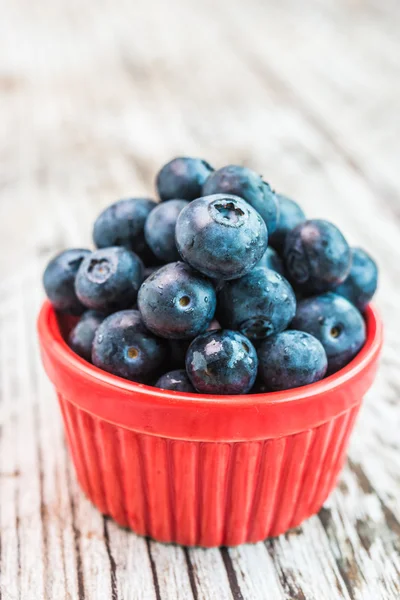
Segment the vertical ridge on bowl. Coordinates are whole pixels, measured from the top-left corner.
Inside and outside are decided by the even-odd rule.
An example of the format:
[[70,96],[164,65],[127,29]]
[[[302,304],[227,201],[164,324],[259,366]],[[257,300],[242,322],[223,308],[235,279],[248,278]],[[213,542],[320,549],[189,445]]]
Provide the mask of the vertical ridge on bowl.
[[302,491],[297,500],[297,505],[292,518],[291,527],[301,519],[301,513],[304,506],[311,510],[315,505],[314,497],[318,488],[320,479],[323,475],[326,463],[326,456],[335,432],[337,419],[326,422],[314,430],[315,435],[313,436],[312,447],[310,450],[314,456],[313,469],[309,469],[305,470],[304,479],[302,483]]
[[326,489],[320,494],[321,501],[319,507],[322,505],[326,498],[331,492],[335,486],[340,473],[340,471],[346,459],[349,440],[357,417],[362,404],[359,405],[354,407],[347,412],[345,422],[343,423],[340,440],[337,444],[335,453],[333,453],[330,472],[330,476],[327,481]]
[[148,530],[147,519],[148,510],[146,502],[146,495],[144,489],[144,478],[143,469],[141,465],[141,458],[140,443],[137,435],[126,429],[118,428],[120,442],[121,460],[121,471],[124,483],[123,487],[124,493],[123,501],[126,506],[125,511],[129,527],[141,535],[146,535]]
[[257,473],[259,462],[259,457],[261,453],[263,444],[259,442],[251,442],[244,444],[234,444],[232,447],[232,462],[231,476],[228,493],[228,500],[225,512],[226,514],[226,527],[224,535],[224,540],[227,545],[235,545],[247,536],[248,524],[249,519],[253,502],[254,494],[257,483]]
[[121,450],[119,441],[118,430],[113,426],[103,421],[98,420],[94,420],[95,428],[94,426],[93,444],[99,458],[101,471],[105,476],[107,482],[104,488],[104,493],[107,509],[107,513],[111,515],[116,522],[123,526],[128,526],[128,520],[126,514],[126,497],[123,490],[125,482],[122,475],[121,462]]
[[95,440],[96,430],[96,419],[87,413],[77,408],[70,405],[67,410],[71,416],[74,415],[72,420],[76,422],[76,426],[78,447],[77,453],[81,447],[81,460],[86,466],[89,477],[90,488],[93,499],[93,503],[97,505],[103,514],[111,514],[108,508],[107,498],[105,493],[105,489],[109,484],[107,473],[103,473],[99,455]]
[[148,511],[148,521],[149,535],[161,541],[167,542],[172,540],[171,521],[170,493],[169,491],[170,483],[169,479],[170,469],[167,450],[168,440],[160,437],[140,435],[140,446],[145,474],[147,503]]
[[83,459],[83,451],[80,445],[80,440],[76,439],[77,425],[72,422],[72,412],[74,415],[74,411],[69,410],[70,404],[63,398],[61,394],[58,394],[59,405],[60,405],[62,415],[66,434],[67,442],[73,461],[78,481],[87,496],[92,497],[92,492],[90,488],[89,477],[86,465]]
[[271,440],[264,441],[263,460],[261,467],[258,486],[255,490],[255,506],[248,529],[248,540],[254,542],[267,537],[277,508],[279,483],[284,474],[282,466],[287,443],[287,438],[284,437]]
[[199,496],[199,459],[201,452],[201,444],[178,441],[171,441],[171,454],[170,458],[173,465],[173,477],[171,477],[175,523],[186,522],[184,542],[185,545],[195,545],[198,538],[198,525],[200,517],[199,511],[200,507]]
[[332,478],[335,474],[334,469],[339,452],[343,446],[346,431],[349,430],[346,440],[350,435],[357,411],[351,409],[335,418],[333,422],[334,424],[328,447],[322,461],[319,480],[316,482],[315,491],[315,496],[312,502],[310,509],[316,511],[320,508],[331,490],[331,484]]
[[313,429],[288,437],[285,452],[285,465],[283,469],[282,486],[277,489],[277,496],[281,499],[277,506],[278,510],[274,515],[270,533],[273,536],[278,535],[288,528],[297,506],[296,502],[298,497],[301,493],[301,485],[306,464],[308,468],[312,468],[313,456],[309,451],[312,436],[315,435],[316,429]]
[[202,484],[200,490],[200,529],[197,544],[202,544],[208,546],[217,546],[222,544],[224,532],[226,497],[226,492],[228,476],[228,467],[230,455],[230,444],[226,443],[203,443],[201,459],[198,466],[200,472],[199,474]]

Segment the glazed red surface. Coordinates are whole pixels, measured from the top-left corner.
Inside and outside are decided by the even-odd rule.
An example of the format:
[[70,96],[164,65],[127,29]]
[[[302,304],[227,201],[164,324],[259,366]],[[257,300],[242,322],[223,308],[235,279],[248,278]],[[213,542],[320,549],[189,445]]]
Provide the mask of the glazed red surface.
[[[148,535],[160,541],[207,547],[255,542],[287,531],[318,511],[333,488],[345,460],[348,443],[364,394],[373,381],[382,340],[382,324],[375,308],[367,309],[367,342],[356,358],[342,371],[318,383],[285,392],[230,397],[194,395],[171,392],[133,383],[105,373],[79,358],[65,344],[54,310],[46,301],[39,316],[39,335],[44,366],[57,391],[69,447],[81,488],[98,509],[141,535]],[[67,319],[60,325],[63,332],[67,332],[71,322]]]
[[367,331],[366,344],[352,362],[339,372],[319,382],[303,387],[281,392],[236,396],[214,396],[174,392],[134,383],[107,373],[88,363],[75,354],[67,345],[62,336],[56,315],[49,302],[45,302],[40,313],[38,326],[43,360],[47,373],[59,392],[64,394],[80,408],[109,422],[142,432],[178,439],[220,441],[254,440],[292,434],[323,423],[358,403],[374,378],[377,360],[382,342],[382,324],[375,308],[370,306],[366,311]]

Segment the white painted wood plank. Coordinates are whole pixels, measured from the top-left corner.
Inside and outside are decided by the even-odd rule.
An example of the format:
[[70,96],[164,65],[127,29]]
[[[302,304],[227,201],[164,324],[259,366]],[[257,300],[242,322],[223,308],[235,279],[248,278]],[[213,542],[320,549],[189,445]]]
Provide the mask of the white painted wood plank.
[[229,549],[229,553],[235,570],[240,589],[244,598],[251,598],[255,600],[266,600],[270,599],[277,600],[285,599],[286,595],[280,582],[278,574],[264,543],[259,543],[252,545],[245,545]]
[[22,286],[15,297],[16,308],[15,319],[13,323],[12,334],[8,341],[13,350],[13,371],[16,387],[13,400],[15,411],[17,458],[19,466],[20,475],[18,479],[18,493],[16,501],[19,518],[18,524],[20,565],[19,592],[22,597],[45,598],[45,560],[38,564],[36,552],[44,558],[45,554],[42,515],[43,513],[42,480],[41,466],[39,459],[35,412],[36,408],[32,391],[32,380],[28,362],[28,351],[29,345],[24,317],[24,291]]
[[[188,550],[189,559],[192,566],[195,583],[199,600],[211,600],[217,598],[220,600],[236,600],[232,595],[230,588],[227,574],[221,554],[218,549],[212,549],[206,550],[198,548]],[[253,600],[250,595],[249,600]]]
[[185,550],[178,546],[168,545],[152,542],[150,544],[150,550],[156,569],[161,600],[190,600],[194,598],[191,586],[187,563],[185,556]]
[[127,531],[118,526],[110,520],[107,520],[107,527],[109,538],[110,552],[115,562],[116,597],[125,600],[157,600],[150,560],[148,552],[148,544],[146,540]]
[[[38,350],[38,342],[36,338],[36,317],[42,298],[42,294],[36,283],[29,294],[29,302],[25,302],[25,325],[28,333],[27,342],[27,352],[31,370],[32,388],[37,404],[37,433],[40,444],[40,455],[43,474],[43,501],[42,520],[45,543],[45,560],[46,590],[49,598],[79,600],[79,585],[76,571],[77,563],[74,532],[69,493],[68,457],[65,448],[63,428],[58,404],[55,400],[54,389],[43,371]],[[29,277],[37,281],[42,266],[36,262]]]
[[10,598],[17,598],[19,583],[18,579],[19,565],[19,542],[16,524],[19,519],[18,514],[18,507],[15,500],[18,494],[20,471],[16,453],[16,430],[13,412],[14,394],[12,380],[12,372],[9,366],[13,360],[10,341],[12,333],[12,324],[15,317],[15,310],[9,310],[3,313],[0,319],[1,334],[0,339],[1,363],[2,367],[0,372],[1,382],[1,397],[0,412],[1,418],[0,457],[0,520],[1,542],[1,582],[0,589],[3,595],[7,592]]

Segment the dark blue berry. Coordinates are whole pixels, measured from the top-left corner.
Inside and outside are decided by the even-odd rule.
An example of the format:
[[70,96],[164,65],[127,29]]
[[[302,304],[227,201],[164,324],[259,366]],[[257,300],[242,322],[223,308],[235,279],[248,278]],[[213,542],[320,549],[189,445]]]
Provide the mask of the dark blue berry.
[[216,306],[216,294],[212,283],[183,262],[176,262],[163,266],[142,283],[138,297],[138,306],[144,322],[150,331],[162,337],[177,339],[189,339],[206,330],[213,318]]
[[232,165],[228,165],[214,172],[206,181],[203,188],[203,195],[222,194],[229,194],[239,196],[251,205],[261,216],[264,220],[267,226],[269,234],[275,231],[279,215],[279,204],[276,195],[267,183],[263,181],[261,177],[252,170],[242,166]]
[[158,265],[156,266],[144,267],[143,274],[143,280],[147,279],[147,278],[160,268],[160,266]]
[[87,256],[80,266],[75,283],[75,287],[78,298],[87,307],[97,311],[109,312],[134,306],[143,277],[143,264],[137,255],[124,247],[112,247],[98,250]]
[[240,198],[233,196],[218,194],[200,198],[190,203],[179,215],[176,227],[176,240],[178,249],[183,259],[200,272],[218,280],[226,280],[238,278],[249,272],[260,259],[266,250],[268,239],[267,229],[264,222],[260,216],[250,205]]
[[306,295],[318,293],[331,290],[344,281],[350,271],[351,263],[351,253],[350,248],[341,232],[332,223],[322,220],[309,220],[298,225],[286,235],[284,258],[286,274],[293,285]]
[[352,265],[349,274],[342,284],[341,284],[332,291],[346,298],[362,312],[363,312],[376,292],[378,280],[378,269],[376,264],[369,254],[360,248],[352,248]]
[[299,387],[313,383],[323,378],[327,369],[327,359],[325,351],[322,345],[316,338],[309,334],[301,331],[290,330],[282,332],[263,341],[258,348],[259,368],[260,376],[269,390],[274,391],[284,390]]
[[122,246],[137,253],[148,265],[152,262],[152,254],[146,243],[144,235],[144,228],[145,222],[149,214],[157,205],[154,201],[146,198],[132,198],[118,201],[108,207],[99,215],[94,224],[93,233],[93,239],[97,248],[104,248],[114,246]]
[[69,345],[74,352],[91,363],[92,346],[96,330],[105,318],[105,315],[96,311],[88,310],[82,316],[69,335],[68,341]]
[[145,327],[138,311],[132,310],[125,310],[113,314],[106,318],[97,329],[93,343],[92,360],[94,365],[106,371],[127,379],[139,382],[146,382],[157,374],[166,357],[166,342],[154,336]]
[[[181,369],[185,367],[185,359],[187,351],[192,339],[188,339],[184,340],[180,339],[168,339],[169,347],[169,363],[173,369]],[[207,330],[208,331],[217,329],[221,329],[220,324],[214,319],[210,324]]]
[[291,327],[309,333],[318,339],[324,347],[328,358],[328,374],[332,374],[347,365],[356,355],[364,344],[366,337],[365,323],[360,313],[347,299],[332,292],[300,301],[297,307],[296,315],[292,322]]
[[269,246],[265,252],[261,259],[257,264],[256,267],[264,267],[276,271],[282,275],[284,275],[284,267],[283,262],[279,255],[273,248]]
[[195,393],[195,390],[190,381],[184,368],[177,370],[171,371],[160,377],[154,386],[161,389],[183,392],[191,393]]
[[296,313],[296,301],[294,293],[288,281],[277,272],[263,267],[257,267],[240,279],[227,282],[218,295],[218,319],[223,327],[239,330],[250,339],[261,339],[277,333],[287,328]]
[[178,198],[190,201],[197,198],[202,195],[202,186],[206,180],[213,171],[213,168],[205,161],[201,159],[188,157],[178,157],[164,165],[157,175],[156,180],[156,185],[161,201]]
[[175,232],[176,222],[180,213],[189,203],[184,200],[173,199],[159,204],[149,215],[145,224],[145,238],[147,243],[156,257],[164,262],[172,262],[180,260],[180,256],[176,246],[175,237]]
[[287,234],[298,225],[306,220],[305,214],[299,205],[294,201],[282,195],[277,194],[280,208],[278,221],[276,230],[270,235],[269,243],[279,252],[282,253],[284,249],[285,241]]
[[255,349],[251,342],[244,336],[236,331],[222,330],[214,330],[198,336],[189,347],[186,358],[186,368],[189,378],[198,392],[209,394],[247,394],[253,386],[257,373],[258,361]]
[[48,263],[43,276],[43,284],[47,296],[56,310],[77,315],[81,314],[85,309],[77,297],[75,290],[75,278],[78,270],[84,258],[91,254],[90,250],[82,249],[70,249],[60,253]]

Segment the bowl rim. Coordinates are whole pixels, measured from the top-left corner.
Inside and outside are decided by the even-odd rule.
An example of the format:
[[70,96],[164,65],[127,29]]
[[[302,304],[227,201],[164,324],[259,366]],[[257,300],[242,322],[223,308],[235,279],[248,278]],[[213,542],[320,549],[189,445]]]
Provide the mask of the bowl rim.
[[114,375],[102,370],[81,358],[69,348],[61,333],[56,313],[49,300],[45,300],[41,308],[38,318],[38,334],[43,349],[50,352],[53,358],[60,364],[91,384],[96,383],[113,389],[117,392],[132,393],[132,398],[138,403],[138,396],[142,397],[151,396],[152,401],[160,405],[170,406],[171,402],[175,403],[186,404],[188,408],[201,405],[206,406],[208,410],[215,406],[222,408],[225,404],[232,408],[232,402],[238,408],[251,406],[294,402],[312,398],[339,388],[358,375],[377,357],[383,342],[383,323],[378,311],[374,304],[369,304],[364,313],[367,332],[366,341],[363,347],[353,360],[345,367],[336,373],[317,382],[300,387],[282,391],[252,394],[236,395],[193,394],[166,390],[128,380]]

